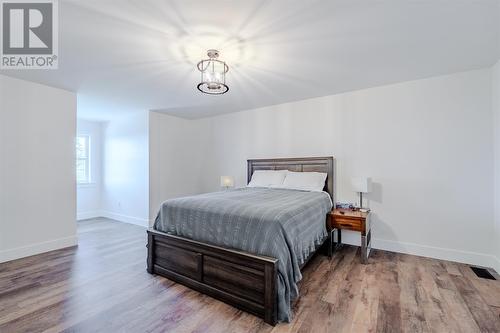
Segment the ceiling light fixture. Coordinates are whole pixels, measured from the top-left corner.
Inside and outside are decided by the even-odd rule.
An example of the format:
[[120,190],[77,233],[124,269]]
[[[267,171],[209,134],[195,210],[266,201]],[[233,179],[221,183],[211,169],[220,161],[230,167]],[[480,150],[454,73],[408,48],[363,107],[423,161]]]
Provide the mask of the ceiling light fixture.
[[228,65],[224,62],[216,59],[219,57],[219,51],[213,49],[207,50],[208,59],[200,61],[197,65],[198,70],[201,72],[201,82],[197,85],[198,90],[202,92],[207,94],[218,95],[226,93],[229,89],[225,81],[225,75],[229,69]]

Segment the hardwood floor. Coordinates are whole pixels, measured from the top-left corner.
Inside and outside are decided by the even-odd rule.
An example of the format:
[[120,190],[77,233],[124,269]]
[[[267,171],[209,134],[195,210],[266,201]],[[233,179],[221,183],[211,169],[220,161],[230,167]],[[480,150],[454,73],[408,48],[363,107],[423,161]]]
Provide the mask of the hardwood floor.
[[330,260],[322,255],[316,256],[305,269],[300,298],[294,305],[295,317],[291,323],[272,327],[255,317],[161,277],[149,275],[146,271],[146,232],[142,227],[114,222],[105,218],[79,222],[79,246],[0,264],[0,332],[273,332],[500,332],[500,281],[478,279],[467,265],[375,250],[367,265],[361,265],[357,247],[345,247]]

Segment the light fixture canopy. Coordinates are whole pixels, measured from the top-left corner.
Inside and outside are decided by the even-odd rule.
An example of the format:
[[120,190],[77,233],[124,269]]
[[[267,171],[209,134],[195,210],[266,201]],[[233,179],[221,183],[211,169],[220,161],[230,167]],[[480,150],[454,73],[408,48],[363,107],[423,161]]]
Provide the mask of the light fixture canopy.
[[215,95],[220,95],[226,93],[229,89],[226,83],[225,79],[225,75],[229,69],[228,65],[224,62],[217,59],[219,56],[219,50],[211,49],[207,51],[209,59],[201,60],[197,65],[198,70],[201,72],[201,81],[196,88],[203,93]]

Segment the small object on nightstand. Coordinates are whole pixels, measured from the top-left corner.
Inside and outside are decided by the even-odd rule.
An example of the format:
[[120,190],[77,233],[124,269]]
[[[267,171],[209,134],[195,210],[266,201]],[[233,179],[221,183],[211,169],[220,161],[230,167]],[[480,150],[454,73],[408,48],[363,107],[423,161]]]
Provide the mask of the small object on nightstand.
[[352,203],[345,203],[337,202],[335,206],[336,208],[343,209],[352,209],[356,206]]
[[361,233],[361,262],[364,264],[368,263],[368,259],[371,249],[371,229],[370,212],[355,211],[339,209],[333,209],[330,214],[330,219],[331,233],[337,232],[337,245],[341,245],[341,230],[346,230],[357,231]]

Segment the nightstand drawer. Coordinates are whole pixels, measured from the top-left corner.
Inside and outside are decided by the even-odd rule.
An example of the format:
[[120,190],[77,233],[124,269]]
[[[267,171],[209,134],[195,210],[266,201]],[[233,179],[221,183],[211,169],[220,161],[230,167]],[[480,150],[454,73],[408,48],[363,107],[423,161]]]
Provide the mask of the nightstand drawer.
[[363,232],[363,224],[362,220],[358,219],[354,219],[346,217],[342,217],[337,215],[333,217],[333,226],[336,228],[348,230],[358,231]]

